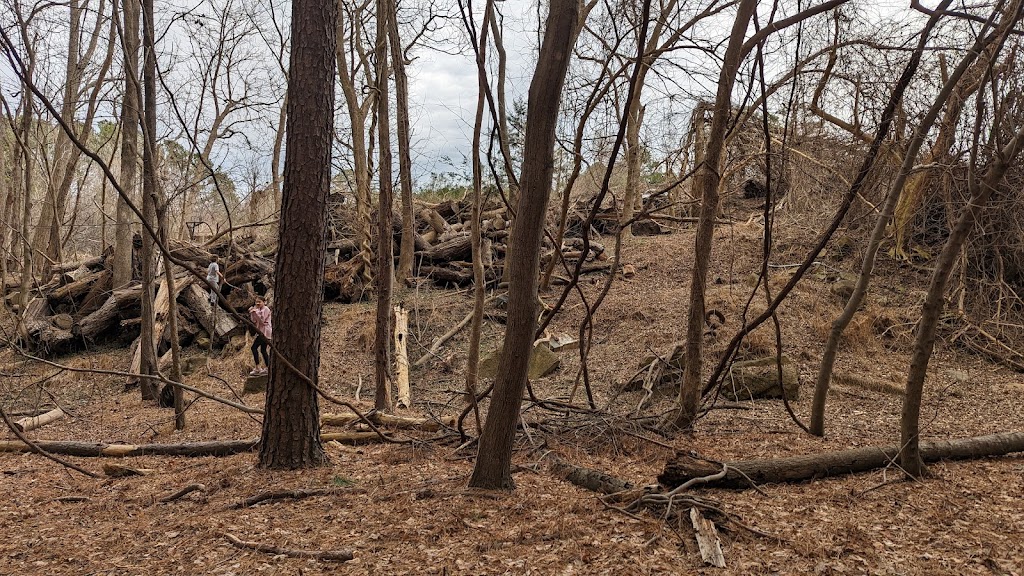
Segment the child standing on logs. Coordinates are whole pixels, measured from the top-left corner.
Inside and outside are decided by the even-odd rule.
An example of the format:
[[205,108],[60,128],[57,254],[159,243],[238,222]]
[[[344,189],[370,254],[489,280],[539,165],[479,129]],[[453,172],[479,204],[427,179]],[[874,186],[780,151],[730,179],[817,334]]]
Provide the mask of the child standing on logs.
[[[251,348],[255,365],[250,375],[267,374],[269,363],[267,347],[272,337],[271,309],[266,305],[264,297],[256,296],[255,305],[249,308],[250,319],[257,328],[257,333]],[[264,366],[260,367],[260,355],[262,355]]]
[[210,263],[208,267],[206,279],[211,285],[211,289],[209,295],[209,300],[211,307],[215,309],[217,305],[220,286],[221,282],[225,281],[224,276],[219,267],[217,255],[212,255]]

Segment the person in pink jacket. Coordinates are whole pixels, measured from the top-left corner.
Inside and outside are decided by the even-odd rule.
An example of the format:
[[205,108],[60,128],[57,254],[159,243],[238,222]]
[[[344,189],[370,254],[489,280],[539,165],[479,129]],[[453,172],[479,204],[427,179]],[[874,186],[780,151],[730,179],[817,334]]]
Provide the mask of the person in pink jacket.
[[[255,365],[250,375],[266,374],[269,367],[268,344],[272,339],[272,328],[271,311],[262,296],[256,296],[255,305],[249,308],[250,319],[257,328],[257,333],[251,348]],[[260,368],[260,355],[262,355],[264,366]]]

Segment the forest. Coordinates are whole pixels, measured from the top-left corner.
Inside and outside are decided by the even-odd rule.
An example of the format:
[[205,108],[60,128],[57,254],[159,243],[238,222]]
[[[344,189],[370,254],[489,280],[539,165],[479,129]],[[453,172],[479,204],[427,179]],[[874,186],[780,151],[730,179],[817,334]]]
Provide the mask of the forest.
[[1024,0],[872,2],[865,0],[194,0],[0,0],[0,476],[3,573],[36,574],[1024,574],[1024,299]]

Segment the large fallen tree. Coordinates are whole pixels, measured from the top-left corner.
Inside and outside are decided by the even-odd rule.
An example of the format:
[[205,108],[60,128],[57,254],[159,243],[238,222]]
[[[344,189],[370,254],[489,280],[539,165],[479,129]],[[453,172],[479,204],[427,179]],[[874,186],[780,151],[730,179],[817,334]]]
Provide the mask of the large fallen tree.
[[[673,488],[695,478],[706,477],[726,467],[726,474],[721,478],[707,483],[706,486],[738,488],[747,488],[754,484],[797,482],[824,477],[863,472],[885,467],[895,462],[900,449],[899,445],[888,445],[774,459],[736,461],[723,463],[698,457],[687,451],[678,451],[673,459],[668,462],[658,481],[664,486]],[[921,443],[921,457],[926,462],[982,458],[1024,452],[1024,432],[1010,432],[983,436]]]

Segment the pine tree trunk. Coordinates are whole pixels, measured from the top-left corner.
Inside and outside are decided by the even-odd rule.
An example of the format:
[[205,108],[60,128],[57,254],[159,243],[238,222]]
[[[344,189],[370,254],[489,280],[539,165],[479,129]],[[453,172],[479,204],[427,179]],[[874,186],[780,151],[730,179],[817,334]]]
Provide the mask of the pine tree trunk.
[[292,4],[291,53],[288,80],[287,140],[278,251],[275,268],[273,335],[274,356],[271,363],[260,449],[259,465],[264,468],[295,469],[323,464],[325,457],[320,439],[318,393],[304,378],[317,382],[320,357],[320,333],[323,293],[326,215],[330,181],[330,161],[333,138],[334,92],[337,4],[332,0],[294,0]]

